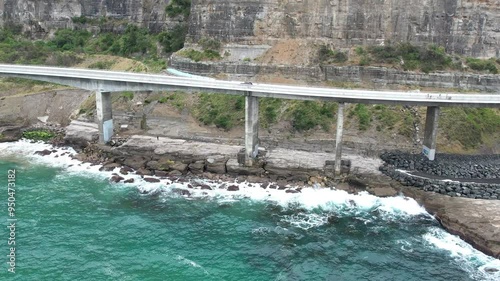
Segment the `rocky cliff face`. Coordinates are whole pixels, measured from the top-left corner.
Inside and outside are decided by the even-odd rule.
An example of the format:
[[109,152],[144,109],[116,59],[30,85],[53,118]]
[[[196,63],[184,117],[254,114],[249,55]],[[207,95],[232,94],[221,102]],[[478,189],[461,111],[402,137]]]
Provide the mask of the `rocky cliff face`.
[[180,19],[169,19],[165,13],[165,8],[168,4],[170,0],[58,0],[49,0],[45,1],[33,0],[0,0],[0,25],[8,23],[23,24],[23,30],[32,34],[36,37],[42,36],[58,28],[73,28],[72,17],[87,16],[85,17],[97,19],[105,17],[126,22],[132,22],[148,28],[155,32],[169,27],[176,24]]
[[250,0],[246,1],[224,0],[192,0],[189,34],[194,41],[203,37],[215,37],[225,41],[247,44],[271,44],[277,40],[285,38],[299,38],[315,40],[331,43],[339,47],[347,47],[360,44],[380,44],[389,40],[393,42],[411,42],[416,44],[433,43],[446,47],[448,52],[480,57],[500,57],[500,3],[496,0],[286,0]]
[[[189,36],[194,42],[203,37],[217,38],[226,42],[248,44],[274,44],[278,39],[293,38],[327,42],[339,47],[347,47],[359,44],[380,44],[389,41],[394,42],[407,41],[418,44],[435,43],[446,47],[449,52],[479,57],[500,57],[500,5],[498,0],[248,0],[244,1],[228,0],[192,0],[191,15],[189,25]],[[170,27],[179,22],[183,18],[169,19],[165,14],[165,7],[170,0],[44,0],[0,0],[0,25],[8,22],[23,23],[24,30],[36,35],[44,35],[56,28],[73,27],[71,17],[84,15],[93,18],[108,17],[136,23],[156,31]]]

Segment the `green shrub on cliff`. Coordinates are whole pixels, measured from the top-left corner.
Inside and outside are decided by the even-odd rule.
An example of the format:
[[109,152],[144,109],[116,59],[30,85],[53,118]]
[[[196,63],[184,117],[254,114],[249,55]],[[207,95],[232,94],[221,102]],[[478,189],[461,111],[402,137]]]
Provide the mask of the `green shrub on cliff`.
[[498,72],[498,68],[497,68],[495,60],[487,60],[472,58],[467,58],[466,61],[467,64],[471,69],[481,71],[487,71],[493,74],[497,74]]
[[171,32],[167,32],[169,31],[164,31],[158,34],[158,40],[163,47],[164,51],[167,53],[178,51],[184,47],[184,43],[187,32],[187,26],[183,25],[176,25]]
[[409,43],[402,43],[397,45],[375,46],[368,47],[368,52],[371,56],[374,62],[378,63],[393,64],[398,64],[405,70],[414,70],[419,69],[425,72],[428,72],[436,70],[441,70],[450,67],[452,60],[450,56],[446,54],[445,49],[436,45],[420,46],[415,46]]
[[57,50],[67,51],[70,50],[80,50],[84,47],[88,40],[91,36],[91,33],[86,30],[77,30],[65,29],[61,29],[56,32],[54,37],[48,44],[49,46]]
[[190,12],[191,4],[191,0],[171,0],[169,4],[167,5],[165,10],[167,15],[170,17],[174,17],[179,15],[183,15],[185,19],[189,16]]
[[347,61],[348,57],[346,53],[340,51],[334,50],[333,50],[327,45],[322,45],[319,50],[318,53],[318,58],[317,58],[320,64],[339,63],[343,63]]
[[51,139],[55,136],[55,134],[47,130],[35,130],[33,131],[27,131],[23,133],[23,137],[27,139],[36,140],[47,141]]

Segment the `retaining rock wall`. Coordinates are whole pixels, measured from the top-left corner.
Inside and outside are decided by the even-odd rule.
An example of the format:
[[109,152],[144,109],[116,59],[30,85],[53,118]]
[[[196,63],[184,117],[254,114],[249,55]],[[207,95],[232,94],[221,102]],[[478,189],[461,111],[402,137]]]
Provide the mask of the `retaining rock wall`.
[[444,155],[438,154],[436,161],[429,161],[421,155],[417,155],[398,152],[391,152],[382,154],[381,158],[385,161],[384,165],[380,167],[380,171],[395,180],[406,186],[412,186],[425,191],[429,191],[448,195],[454,197],[463,197],[479,199],[500,199],[500,155],[480,155],[470,156]]
[[340,82],[363,83],[374,87],[382,87],[402,85],[422,87],[463,89],[470,90],[494,92],[500,89],[500,75],[488,75],[468,73],[431,73],[427,74],[423,73],[399,71],[399,70],[380,67],[345,66],[305,66],[283,65],[261,65],[250,63],[226,62],[194,62],[188,59],[177,56],[173,56],[171,60],[171,67],[183,71],[204,76],[220,74],[225,74],[232,78],[240,78],[249,79],[259,75],[263,76],[270,75],[277,75],[285,78],[304,81],[311,83],[315,83],[327,81]]

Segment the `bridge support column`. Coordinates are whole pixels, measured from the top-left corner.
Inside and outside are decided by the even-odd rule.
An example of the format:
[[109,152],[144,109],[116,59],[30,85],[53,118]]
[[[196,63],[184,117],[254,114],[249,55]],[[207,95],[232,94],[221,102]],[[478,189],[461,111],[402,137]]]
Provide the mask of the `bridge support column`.
[[99,143],[106,143],[110,141],[113,134],[113,128],[112,109],[111,92],[96,91],[96,103],[97,115],[99,131]]
[[425,127],[423,146],[423,154],[431,161],[435,159],[436,149],[436,143],[438,123],[440,108],[436,106],[428,106],[427,109]]
[[259,140],[258,136],[259,122],[259,104],[258,97],[252,96],[252,92],[247,92],[245,96],[245,166],[252,166],[254,160],[257,156],[258,152]]
[[340,102],[338,106],[337,121],[336,138],[335,159],[335,176],[340,176],[341,172],[341,166],[342,144],[343,131],[344,115],[344,111],[345,103],[341,102]]

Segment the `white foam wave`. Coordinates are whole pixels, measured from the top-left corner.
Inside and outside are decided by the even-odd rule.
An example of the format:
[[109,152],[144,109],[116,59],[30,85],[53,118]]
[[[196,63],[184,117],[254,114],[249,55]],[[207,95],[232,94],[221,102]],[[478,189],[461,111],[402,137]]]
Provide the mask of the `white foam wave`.
[[324,225],[328,222],[328,216],[312,213],[297,213],[299,214],[287,215],[283,216],[281,220],[281,221],[286,222],[296,227],[306,230]]
[[478,251],[457,236],[449,233],[437,227],[431,227],[427,233],[423,235],[423,239],[433,247],[439,249],[446,251],[457,263],[461,267],[470,274],[471,278],[475,280],[500,280],[500,260],[494,258],[486,255]]
[[177,260],[181,261],[182,263],[196,268],[200,268],[206,275],[210,275],[208,271],[203,267],[197,263],[193,261],[182,256],[178,255],[177,258]]
[[[72,157],[77,154],[75,150],[69,147],[56,147],[52,145],[41,142],[35,142],[23,139],[16,142],[0,143],[0,158],[11,159],[16,158],[22,161],[28,161],[31,163],[47,165],[47,166],[65,169],[69,174],[78,174],[87,176],[91,175],[95,177],[103,177],[108,176],[113,172],[104,173],[100,172],[101,165],[93,165],[90,163],[84,163]],[[35,153],[38,151],[43,151],[48,150],[52,152],[48,155],[44,156]]]

